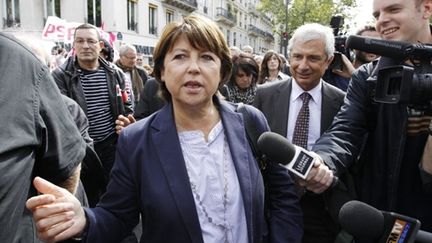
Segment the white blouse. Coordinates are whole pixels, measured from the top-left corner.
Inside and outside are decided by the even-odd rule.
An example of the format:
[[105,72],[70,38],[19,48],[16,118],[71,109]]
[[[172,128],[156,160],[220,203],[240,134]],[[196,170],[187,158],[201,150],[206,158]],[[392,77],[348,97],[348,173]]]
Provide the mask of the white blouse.
[[186,131],[178,133],[185,162],[194,198],[196,208],[204,240],[205,243],[219,243],[224,242],[237,243],[248,243],[246,219],[243,201],[235,168],[232,159],[229,147],[225,137],[223,126],[221,121],[210,131],[208,138],[205,142],[204,135],[201,131]]

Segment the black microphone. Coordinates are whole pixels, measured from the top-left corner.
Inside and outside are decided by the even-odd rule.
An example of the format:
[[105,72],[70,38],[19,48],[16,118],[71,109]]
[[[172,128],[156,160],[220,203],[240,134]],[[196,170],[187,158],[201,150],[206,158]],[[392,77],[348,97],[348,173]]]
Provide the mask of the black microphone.
[[266,155],[266,157],[273,161],[277,162],[285,166],[289,170],[301,178],[305,179],[313,165],[315,158],[311,153],[304,149],[300,147],[296,146],[292,144],[284,137],[276,133],[270,132],[265,132],[258,138],[257,145],[261,152]]
[[419,220],[392,212],[381,211],[365,203],[354,200],[348,202],[343,205],[339,212],[339,222],[343,229],[354,236],[357,242],[362,242],[393,243],[391,242],[400,243],[427,242],[432,242],[432,234],[424,231],[419,230],[421,224]]
[[400,60],[405,60],[409,58],[412,58],[416,60],[430,60],[432,57],[432,46],[419,43],[415,44],[407,43],[403,42],[386,40],[370,38],[354,35],[352,35],[347,38],[346,45],[349,48],[367,52]]

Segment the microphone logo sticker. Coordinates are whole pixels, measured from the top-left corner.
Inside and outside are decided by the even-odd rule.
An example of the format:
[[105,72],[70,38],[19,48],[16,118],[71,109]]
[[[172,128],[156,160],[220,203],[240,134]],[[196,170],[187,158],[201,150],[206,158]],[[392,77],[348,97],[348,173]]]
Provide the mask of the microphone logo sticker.
[[299,150],[298,154],[293,162],[294,163],[290,163],[290,171],[291,171],[303,179],[306,178],[309,171],[313,164],[314,158],[305,152],[301,150]]
[[396,219],[390,234],[386,242],[387,243],[400,243],[404,242],[410,229],[410,225],[408,222],[398,219]]

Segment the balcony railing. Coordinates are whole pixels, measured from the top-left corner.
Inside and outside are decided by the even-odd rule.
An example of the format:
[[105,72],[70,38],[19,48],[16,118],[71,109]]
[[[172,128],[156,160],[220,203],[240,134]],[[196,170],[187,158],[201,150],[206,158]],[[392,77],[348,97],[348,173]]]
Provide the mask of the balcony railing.
[[255,4],[249,3],[248,8],[249,13],[257,17],[259,16],[259,13],[255,6]]
[[273,33],[266,31],[265,34],[266,41],[267,40],[271,42],[273,42],[275,39]]
[[136,22],[128,22],[128,30],[137,31],[138,31],[138,23]]
[[171,5],[187,11],[190,12],[197,10],[198,5],[197,0],[163,0],[164,3],[169,4]]
[[20,18],[14,18],[16,19],[10,18],[3,18],[3,27],[6,28],[15,28],[20,27]]
[[264,37],[266,36],[266,32],[251,24],[249,24],[248,33],[251,35],[256,36],[260,36]]
[[262,16],[263,20],[268,21],[266,22],[270,23],[272,22],[271,18],[264,14],[260,15]]
[[157,27],[153,26],[154,27],[149,27],[149,34],[156,35],[157,35]]
[[216,9],[216,21],[219,21],[231,26],[235,25],[236,21],[236,16],[231,12],[224,8],[220,7],[219,7],[217,8]]

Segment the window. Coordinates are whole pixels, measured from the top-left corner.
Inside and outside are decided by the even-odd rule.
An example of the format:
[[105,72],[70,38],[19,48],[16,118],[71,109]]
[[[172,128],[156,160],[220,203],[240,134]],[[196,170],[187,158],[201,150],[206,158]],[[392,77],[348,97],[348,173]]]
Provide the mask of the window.
[[204,2],[203,6],[204,4],[203,9],[203,11],[206,15],[208,12],[208,8],[206,2],[206,0],[204,0]]
[[137,8],[137,0],[127,0],[127,10],[128,26],[128,30],[137,31],[137,16],[136,12]]
[[88,23],[92,24],[99,27],[100,25],[101,27],[101,0],[87,0],[87,15],[88,13],[87,19]]
[[226,36],[228,45],[230,45],[230,30],[227,30],[227,35]]
[[235,31],[233,34],[233,45],[236,46],[237,45],[237,41],[236,38],[237,34]]
[[19,27],[20,25],[19,5],[19,0],[4,0],[4,1],[6,8],[6,12],[5,10],[6,16],[7,17],[3,19],[4,23],[4,26],[9,27]]
[[46,0],[46,16],[44,17],[52,16],[56,16],[60,18],[61,17],[60,6],[61,6],[60,3],[62,1],[58,0]]
[[149,7],[149,34],[156,35],[157,35],[157,6],[151,5]]
[[173,18],[174,14],[173,11],[167,11],[166,14],[166,24],[167,24],[173,21],[174,20]]

